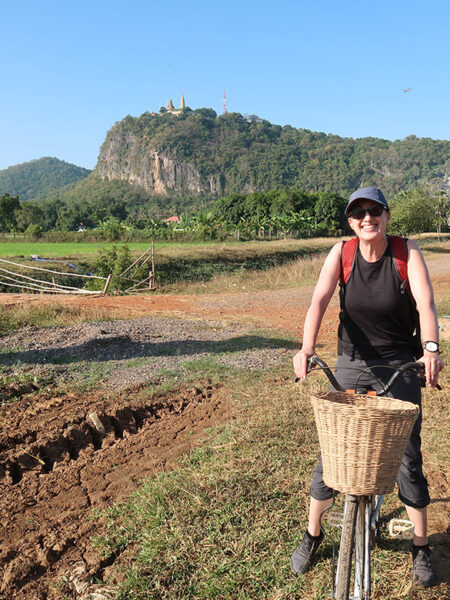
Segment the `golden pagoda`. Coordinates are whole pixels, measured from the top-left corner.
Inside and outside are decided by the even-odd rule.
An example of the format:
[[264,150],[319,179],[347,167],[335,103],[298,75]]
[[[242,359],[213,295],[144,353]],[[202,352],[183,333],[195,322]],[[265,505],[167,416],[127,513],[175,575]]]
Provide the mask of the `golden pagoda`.
[[170,97],[166,108],[166,112],[171,114],[174,115],[179,115],[184,113],[185,109],[185,101],[183,92],[182,92],[180,104],[180,108],[176,109],[175,108],[173,104],[172,100]]

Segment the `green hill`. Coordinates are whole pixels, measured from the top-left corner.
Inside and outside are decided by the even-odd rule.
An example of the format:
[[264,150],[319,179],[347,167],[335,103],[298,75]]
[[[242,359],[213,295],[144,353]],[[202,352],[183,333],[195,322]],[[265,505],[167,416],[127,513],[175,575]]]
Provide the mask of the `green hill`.
[[180,115],[147,113],[135,118],[128,116],[111,128],[101,148],[96,171],[102,178],[110,180],[119,179],[139,185],[151,195],[170,196],[177,193],[184,193],[193,196],[214,197],[231,193],[263,192],[284,187],[302,189],[308,192],[331,192],[346,196],[359,186],[374,185],[382,188],[389,197],[402,190],[420,185],[438,189],[448,186],[450,179],[450,141],[411,136],[394,142],[377,138],[352,139],[286,126],[282,127],[254,116],[245,116],[235,113],[218,116],[212,109],[187,110]]
[[78,182],[88,176],[91,171],[52,157],[45,157],[16,165],[0,171],[0,196],[5,193],[9,193],[12,196],[19,196],[21,201],[27,201],[42,195],[46,195],[55,190],[69,184]]
[[403,190],[420,186],[432,192],[441,189],[448,190],[450,183],[450,141],[410,136],[402,140],[390,141],[377,138],[354,139],[273,124],[257,117],[232,113],[219,116],[210,108],[193,110],[187,109],[179,115],[146,113],[138,117],[127,116],[109,130],[101,147],[97,167],[92,171],[52,158],[42,158],[0,171],[0,194],[18,195],[22,202],[32,199],[52,205],[60,214],[62,205],[66,206],[65,228],[77,220],[94,223],[110,214],[122,219],[124,214],[138,221],[143,212],[148,216],[156,217],[206,208],[219,198],[229,195],[287,189],[302,190],[310,195],[325,192],[346,198],[356,188],[367,185],[375,185],[382,188],[388,198]]

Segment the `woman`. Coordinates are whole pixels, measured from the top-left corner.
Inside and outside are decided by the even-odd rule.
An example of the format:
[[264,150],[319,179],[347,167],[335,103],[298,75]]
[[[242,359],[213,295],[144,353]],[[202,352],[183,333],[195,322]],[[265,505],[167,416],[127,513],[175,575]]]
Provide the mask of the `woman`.
[[[421,336],[424,344],[423,356],[419,359],[424,363],[426,382],[432,387],[436,386],[439,372],[444,366],[439,354],[439,333],[431,283],[422,254],[414,241],[407,240],[407,264],[410,295],[401,288],[386,230],[390,217],[389,207],[381,191],[376,188],[369,187],[358,190],[351,195],[346,210],[349,225],[359,240],[351,275],[341,296],[341,309],[336,377],[340,384],[348,388],[354,388],[356,370],[383,365],[395,366],[413,359],[414,331],[416,324],[416,308],[419,315]],[[414,525],[412,578],[427,588],[437,583],[430,565],[430,550],[427,537],[427,506],[430,501],[427,482],[422,472],[422,458],[420,450],[421,415],[416,422],[398,476],[399,496],[405,504],[410,519]],[[295,374],[301,379],[306,379],[308,358],[315,352],[316,340],[323,316],[341,275],[341,262],[342,242],[338,242],[332,249],[326,259],[319,277],[305,321],[302,348],[293,359]],[[322,467],[320,457],[313,475],[308,529],[291,558],[291,568],[296,573],[304,573],[310,568],[313,557],[323,537],[320,526],[323,512],[329,505],[334,492],[322,480]],[[392,390],[391,396],[420,404],[420,386],[415,375],[400,380]],[[371,378],[372,386],[374,377],[386,380],[393,371],[377,368]]]

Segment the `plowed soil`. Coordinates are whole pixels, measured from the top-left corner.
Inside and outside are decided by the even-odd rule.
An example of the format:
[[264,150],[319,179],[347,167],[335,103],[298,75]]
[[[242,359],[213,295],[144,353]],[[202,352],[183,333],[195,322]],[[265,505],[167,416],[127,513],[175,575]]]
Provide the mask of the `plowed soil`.
[[100,394],[85,397],[74,394],[49,396],[44,394],[23,399],[2,413],[0,432],[0,483],[1,487],[0,508],[1,545],[0,552],[0,598],[5,599],[63,598],[61,591],[55,586],[62,575],[68,577],[75,566],[83,565],[85,577],[101,577],[104,569],[112,564],[113,560],[102,561],[89,540],[97,533],[98,521],[88,520],[93,508],[103,508],[126,497],[140,479],[170,467],[176,459],[201,437],[205,428],[218,424],[229,418],[226,394],[206,383],[201,388],[192,388],[149,400],[137,387],[113,398]]
[[[92,547],[91,541],[102,521],[88,519],[94,509],[101,509],[125,498],[140,479],[171,467],[177,459],[193,445],[200,442],[206,428],[236,417],[235,408],[228,403],[226,390],[206,382],[152,398],[140,383],[127,382],[124,386],[109,378],[100,383],[96,392],[63,393],[53,386],[41,392],[29,385],[16,388],[17,401],[0,407],[0,600],[54,600],[66,597],[58,585],[62,578],[71,583],[74,598],[89,598],[86,581],[94,576],[101,579],[114,562],[114,556],[105,562]],[[131,319],[153,316],[165,323],[186,320],[192,325],[176,338],[180,348],[192,341],[193,323],[197,322],[199,331],[204,329],[204,322],[217,322],[220,332],[232,325],[241,336],[250,327],[274,327],[300,335],[312,288],[299,288],[284,290],[203,296],[169,296],[80,298],[43,297],[24,295],[0,295],[0,304],[16,306],[29,303],[97,306]],[[436,294],[447,294],[450,288],[448,259],[444,254],[430,261]],[[335,344],[337,297],[332,300],[321,330],[319,346],[330,348]],[[448,484],[442,470],[433,468],[431,484],[440,497],[448,496]],[[43,330],[24,332],[16,340],[16,349],[38,344]],[[432,523],[443,533],[448,515],[440,503],[432,505]],[[69,339],[66,344],[55,339],[52,347],[56,353],[66,351],[81,343]],[[253,361],[260,351],[264,363],[268,348],[255,347]],[[96,589],[98,600],[109,598],[108,592]],[[100,326],[91,338],[105,336]],[[139,343],[132,345],[138,358]],[[445,534],[440,543],[449,543]],[[134,355],[127,352],[126,360]]]

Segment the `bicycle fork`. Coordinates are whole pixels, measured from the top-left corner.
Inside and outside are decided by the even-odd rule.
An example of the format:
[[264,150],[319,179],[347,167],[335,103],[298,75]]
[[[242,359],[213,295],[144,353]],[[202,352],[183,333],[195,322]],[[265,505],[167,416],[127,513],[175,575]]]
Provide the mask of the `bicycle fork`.
[[370,543],[371,521],[371,503],[368,498],[364,498],[359,501],[355,537],[355,574],[353,599],[360,599],[369,600],[371,592]]
[[[355,517],[354,540],[345,540],[353,546],[354,554],[354,562],[353,595],[347,596],[351,600],[370,600],[371,596],[371,571],[370,560],[372,524],[376,525],[376,515],[381,504],[381,500],[379,500],[375,509],[374,514],[372,514],[372,497],[368,496],[358,496],[346,495],[346,500],[344,508],[344,522],[349,511],[349,503],[357,503],[357,508]],[[337,576],[341,575],[345,576],[340,568],[339,563],[342,559],[340,551],[338,561]],[[341,549],[345,545],[341,537]],[[343,528],[342,536],[346,535],[345,529]],[[335,589],[339,588],[337,579]]]

